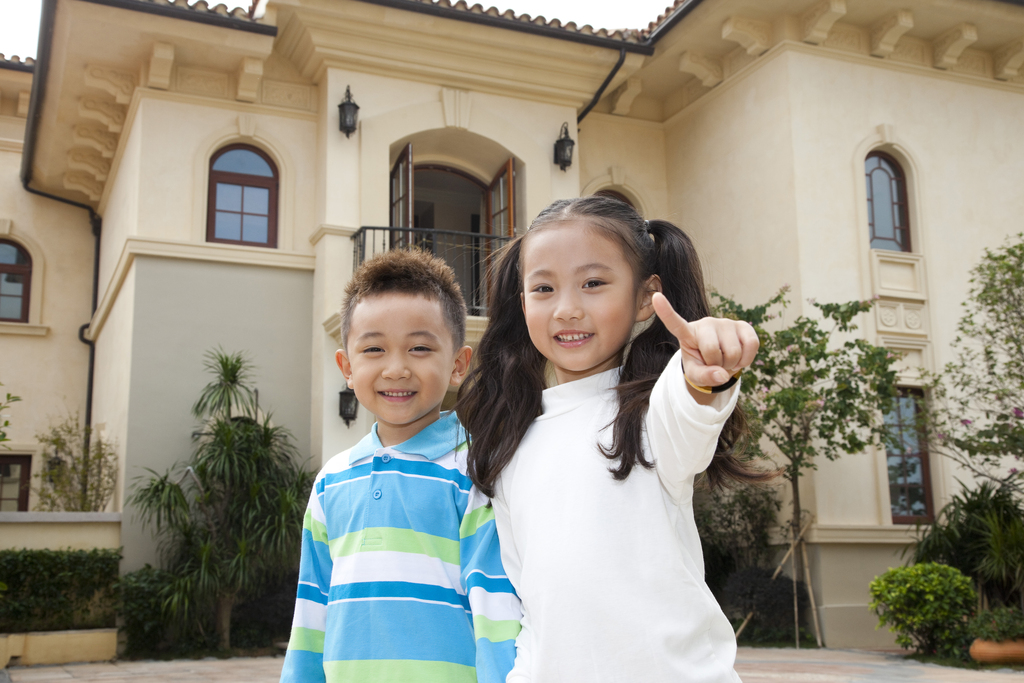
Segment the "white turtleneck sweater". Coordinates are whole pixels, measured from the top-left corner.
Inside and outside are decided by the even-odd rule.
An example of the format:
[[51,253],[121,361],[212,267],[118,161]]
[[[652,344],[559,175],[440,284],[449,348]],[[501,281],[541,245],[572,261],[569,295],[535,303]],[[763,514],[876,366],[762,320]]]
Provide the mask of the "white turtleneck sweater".
[[620,683],[734,683],[740,680],[733,668],[737,647],[731,626],[705,583],[702,553],[692,508],[693,479],[710,464],[721,428],[737,403],[738,386],[720,394],[711,406],[699,406],[687,390],[678,352],[654,387],[646,420],[646,457],[656,463],[654,470],[636,466],[625,481],[615,481],[609,471],[612,462],[599,452],[597,443],[611,444],[611,424],[618,410],[614,388],[618,380],[618,369],[547,389],[543,395],[543,414],[531,425],[514,457],[500,477],[493,502],[504,567],[523,603],[524,613],[515,666],[506,680],[510,683]]

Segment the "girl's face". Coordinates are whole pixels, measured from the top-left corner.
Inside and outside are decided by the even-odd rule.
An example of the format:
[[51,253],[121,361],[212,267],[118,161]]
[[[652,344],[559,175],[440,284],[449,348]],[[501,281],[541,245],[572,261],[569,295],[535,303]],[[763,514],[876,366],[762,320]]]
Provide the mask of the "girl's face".
[[655,275],[638,292],[633,271],[624,254],[621,246],[579,219],[549,226],[530,236],[523,246],[522,265],[524,288],[522,304],[531,340],[542,355],[552,363],[559,384],[587,377],[617,367],[635,322],[646,320],[653,312],[650,301],[652,293],[660,290],[660,282]]

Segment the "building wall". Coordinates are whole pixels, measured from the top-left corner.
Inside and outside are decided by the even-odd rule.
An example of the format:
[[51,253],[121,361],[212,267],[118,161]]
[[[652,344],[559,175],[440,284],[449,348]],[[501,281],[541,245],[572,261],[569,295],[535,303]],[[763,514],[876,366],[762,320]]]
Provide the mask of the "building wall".
[[[27,193],[20,184],[21,149],[25,118],[0,114],[0,238],[16,242],[28,251],[33,261],[30,319],[28,323],[0,323],[0,394],[10,393],[23,399],[4,412],[12,424],[7,428],[9,455],[34,455],[33,472],[38,472],[42,452],[35,436],[69,416],[79,415],[84,421],[88,356],[88,347],[78,339],[78,328],[89,320],[93,240],[86,210]],[[29,500],[29,509],[37,503],[34,493]]]
[[[300,457],[309,458],[310,332],[311,273],[296,270],[144,257],[135,260],[134,314],[131,349],[130,406],[126,435],[127,461],[125,476],[130,486],[136,477],[149,477],[143,467],[162,472],[191,455],[193,444],[191,436],[198,426],[190,408],[212,376],[203,366],[205,354],[218,347],[227,352],[243,351],[254,365],[261,410],[292,432]],[[132,507],[125,505],[122,532],[125,558],[121,570],[129,571],[156,560],[156,545],[149,530],[143,530],[134,516]]]

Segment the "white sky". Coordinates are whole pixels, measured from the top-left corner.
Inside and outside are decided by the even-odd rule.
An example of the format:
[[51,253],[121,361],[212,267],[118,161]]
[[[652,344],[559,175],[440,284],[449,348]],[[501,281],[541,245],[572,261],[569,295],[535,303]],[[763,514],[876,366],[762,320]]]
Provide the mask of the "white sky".
[[[579,25],[590,24],[596,28],[644,28],[671,4],[671,0],[491,0],[480,3],[487,7],[494,5],[503,11],[510,8],[519,13],[526,13],[532,16],[542,15],[549,20],[556,17],[564,23],[574,21]],[[39,22],[40,0],[0,0],[0,52],[6,56],[35,57]],[[249,1],[215,0],[208,0],[211,6],[223,1],[230,6],[249,6]]]

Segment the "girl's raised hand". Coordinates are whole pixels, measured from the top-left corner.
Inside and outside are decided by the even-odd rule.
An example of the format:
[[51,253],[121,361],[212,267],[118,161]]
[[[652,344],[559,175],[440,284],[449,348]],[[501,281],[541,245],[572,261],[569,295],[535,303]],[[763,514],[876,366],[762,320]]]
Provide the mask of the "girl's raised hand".
[[698,386],[714,387],[726,383],[734,374],[752,364],[759,347],[759,341],[756,333],[749,323],[727,319],[708,317],[692,322],[687,321],[678,314],[664,295],[657,291],[652,298],[654,310],[670,332],[678,339],[682,354],[684,372],[689,381]]

